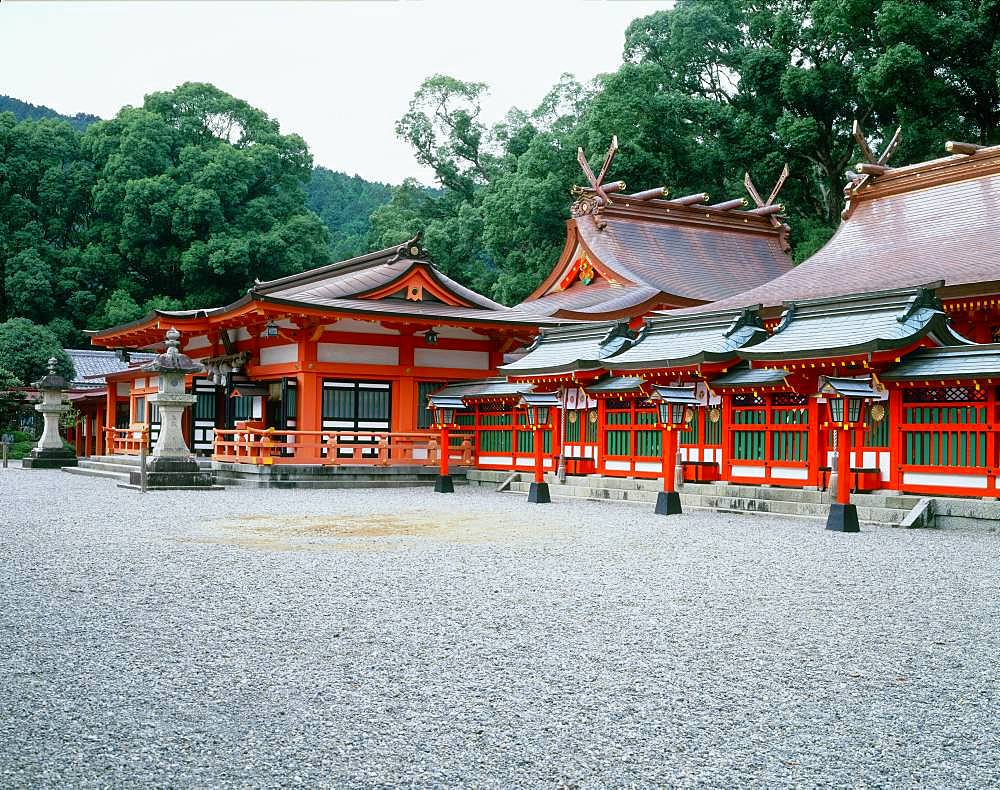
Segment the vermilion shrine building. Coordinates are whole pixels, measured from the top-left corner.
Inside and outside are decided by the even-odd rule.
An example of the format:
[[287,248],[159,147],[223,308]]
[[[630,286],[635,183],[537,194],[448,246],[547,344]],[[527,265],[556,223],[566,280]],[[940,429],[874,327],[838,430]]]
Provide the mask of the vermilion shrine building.
[[[188,426],[193,448],[221,463],[254,466],[335,465],[340,462],[411,462],[427,457],[427,395],[438,390],[460,396],[465,404],[452,450],[463,444],[467,460],[482,468],[519,469],[533,465],[533,437],[515,403],[524,390],[559,392],[563,406],[543,435],[544,467],[573,474],[654,477],[664,474],[659,430],[649,394],[655,384],[694,383],[701,397],[680,439],[685,478],[800,487],[825,487],[836,440],[818,394],[819,376],[871,378],[882,398],[852,443],[857,488],[998,496],[997,391],[1000,381],[998,292],[1000,288],[1000,149],[955,144],[955,155],[897,169],[870,158],[850,180],[844,221],[828,245],[802,264],[792,267],[775,190],[765,202],[748,182],[755,208],[736,200],[712,204],[705,194],[668,200],[660,189],[628,195],[620,182],[603,183],[614,151],[574,204],[563,255],[525,303],[509,309],[462,287],[435,269],[417,242],[252,287],[247,296],[223,308],[154,314],[138,322],[94,333],[95,346],[154,351],[171,325],[183,332],[183,351],[205,364],[209,374],[190,383],[198,398]],[[104,416],[115,451],[128,451],[156,426],[156,413],[146,399],[156,383],[131,369],[109,374]]]

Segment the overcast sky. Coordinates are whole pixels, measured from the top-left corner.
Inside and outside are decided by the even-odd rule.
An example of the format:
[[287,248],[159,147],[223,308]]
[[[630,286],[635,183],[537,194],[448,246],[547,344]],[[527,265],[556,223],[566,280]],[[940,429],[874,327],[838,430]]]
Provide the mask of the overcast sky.
[[672,4],[634,0],[334,0],[319,2],[40,2],[0,2],[0,93],[71,114],[86,112],[109,118],[125,104],[139,105],[147,92],[169,89],[185,81],[207,81],[277,117],[284,131],[300,133],[306,140],[317,164],[394,184],[411,175],[430,183],[431,175],[416,164],[409,148],[395,137],[393,128],[422,79],[436,72],[491,85],[483,116],[489,121],[500,119],[512,105],[531,110],[565,71],[585,81],[602,72],[613,71],[620,63],[625,28],[631,20]]

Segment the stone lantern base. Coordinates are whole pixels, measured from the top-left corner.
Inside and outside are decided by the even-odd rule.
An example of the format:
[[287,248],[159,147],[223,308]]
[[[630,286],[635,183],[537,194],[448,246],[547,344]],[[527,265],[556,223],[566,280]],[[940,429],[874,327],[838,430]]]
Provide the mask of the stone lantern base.
[[49,469],[78,466],[78,459],[74,452],[65,448],[48,448],[42,449],[35,447],[28,456],[22,460],[22,469]]
[[[214,475],[210,472],[202,470],[193,458],[160,457],[150,459],[147,465],[146,483],[148,489],[165,488],[210,488],[214,486]],[[137,487],[141,485],[141,471],[131,471],[130,476],[130,486]]]

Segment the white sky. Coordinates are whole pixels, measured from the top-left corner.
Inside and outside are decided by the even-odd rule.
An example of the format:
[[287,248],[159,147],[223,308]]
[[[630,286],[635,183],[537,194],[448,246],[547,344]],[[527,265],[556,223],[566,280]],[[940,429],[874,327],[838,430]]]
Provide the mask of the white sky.
[[302,134],[318,164],[394,184],[411,175],[430,183],[431,175],[416,164],[408,146],[396,138],[393,128],[422,79],[436,72],[489,84],[492,90],[484,105],[484,119],[499,120],[512,105],[531,110],[564,72],[570,72],[582,81],[619,67],[626,25],[633,19],[673,5],[670,1],[606,0],[329,0],[323,2],[46,2],[0,1],[0,93],[69,114],[86,111],[109,119],[125,104],[140,105],[144,94],[173,87],[185,81],[207,81],[278,118],[283,131]]

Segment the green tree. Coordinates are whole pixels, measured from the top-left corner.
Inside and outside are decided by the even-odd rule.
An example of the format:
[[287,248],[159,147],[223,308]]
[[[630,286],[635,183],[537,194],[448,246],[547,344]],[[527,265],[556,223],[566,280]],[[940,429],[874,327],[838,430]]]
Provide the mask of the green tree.
[[38,380],[48,372],[47,362],[49,358],[55,357],[57,361],[57,371],[69,381],[74,377],[74,371],[71,359],[63,349],[54,333],[46,327],[37,325],[25,318],[12,318],[0,325],[0,369],[6,370],[14,377],[27,385]]
[[333,260],[343,260],[363,254],[369,250],[369,235],[371,231],[371,215],[376,209],[390,201],[392,190],[388,185],[367,181],[356,175],[352,177],[320,167],[315,167],[306,188],[308,208],[317,214],[329,230],[331,240],[330,255]]
[[0,368],[0,432],[7,433],[17,425],[16,417],[25,407],[25,396],[19,388],[23,386],[23,382],[8,370]]

